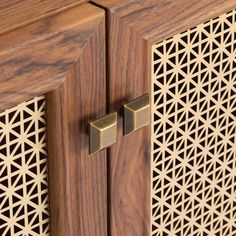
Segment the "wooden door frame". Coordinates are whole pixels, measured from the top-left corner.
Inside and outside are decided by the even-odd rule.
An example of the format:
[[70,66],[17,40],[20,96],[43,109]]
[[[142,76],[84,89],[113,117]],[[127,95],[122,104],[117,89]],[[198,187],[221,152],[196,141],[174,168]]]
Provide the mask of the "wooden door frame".
[[[152,70],[152,46],[155,44],[186,30],[236,8],[236,4],[234,0],[180,0],[174,1],[158,0],[145,0],[141,1],[137,0],[92,0],[95,4],[106,9],[107,16],[108,36],[108,47],[107,45],[108,56],[109,98],[109,103],[111,111],[119,109],[125,100],[131,100],[146,93],[152,94],[151,82]],[[110,224],[109,235],[116,236],[120,235],[125,236],[135,235],[142,236],[150,235],[151,231],[151,156],[150,150],[154,149],[151,145],[151,129],[147,127],[128,136],[123,137],[122,131],[119,132],[117,144],[110,149],[108,162],[109,170],[109,174],[108,192],[110,192],[109,201],[109,213]],[[122,126],[122,121],[120,120],[120,126]]]
[[55,15],[7,33],[0,36],[0,66],[1,70],[0,85],[0,107],[1,111],[43,94],[47,94],[47,125],[48,147],[49,177],[50,234],[51,236],[100,235],[107,235],[107,214],[106,151],[102,151],[90,158],[88,151],[88,138],[85,132],[88,119],[105,114],[106,110],[105,69],[105,29],[104,10],[87,3]]

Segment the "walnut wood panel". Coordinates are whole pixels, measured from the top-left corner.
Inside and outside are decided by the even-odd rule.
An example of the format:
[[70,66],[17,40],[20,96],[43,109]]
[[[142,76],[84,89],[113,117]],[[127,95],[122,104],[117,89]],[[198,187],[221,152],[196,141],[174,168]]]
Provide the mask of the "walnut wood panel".
[[88,119],[105,114],[105,107],[106,103],[105,96],[105,54],[104,11],[90,4],[85,4],[3,35],[0,38],[0,65],[1,69],[0,88],[0,109],[4,109],[47,92],[47,121],[48,143],[49,175],[50,236],[70,236],[81,235],[86,236],[107,235],[106,178],[106,152],[102,151],[92,157],[88,156],[88,138],[85,132]]
[[235,1],[231,0],[199,0],[201,1],[193,0],[180,0],[176,1],[170,0],[133,0],[135,1],[127,0],[91,0],[96,4],[105,8],[114,16],[125,25],[132,28],[135,31],[150,44],[154,44],[190,28],[229,11],[235,8]]
[[[106,0],[94,0],[95,3],[107,9],[108,27],[108,56],[109,86],[109,95],[111,110],[115,110],[119,108],[124,100],[135,98],[147,92],[151,93],[151,82],[152,70],[151,55],[152,45],[199,24],[229,11],[236,7],[236,2],[233,0],[180,0],[176,1],[156,0],[136,0],[132,1]],[[110,149],[109,165],[109,187],[110,191],[109,202],[110,216],[111,226],[109,230],[112,236],[123,235],[150,235],[150,226],[151,212],[150,207],[151,197],[150,180],[151,172],[150,163],[151,159],[150,150],[151,150],[150,143],[151,136],[149,128],[145,128],[136,132],[129,136],[123,138],[120,130],[117,144]]]
[[49,0],[45,1],[39,0],[25,0],[21,1],[17,0],[1,0],[0,3],[0,34],[2,34],[23,26],[48,16],[55,14],[59,12],[83,3],[87,1],[85,0]]
[[0,83],[0,110],[11,107],[40,94],[48,92],[63,82],[66,77],[69,68],[74,63],[75,59],[80,56],[88,40],[92,35],[97,25],[99,17],[101,18],[103,11],[89,4],[85,4],[48,18],[30,25],[0,36],[0,68],[1,72]]
[[73,236],[77,235],[90,236],[98,235],[105,236],[107,224],[106,194],[106,158],[105,151],[100,152],[91,158],[88,154],[88,139],[85,130],[88,120],[100,115],[105,114],[105,90],[104,47],[104,22],[102,21],[99,28],[96,31],[80,57],[70,72],[66,81],[61,87],[48,94],[48,130],[50,197],[50,205],[51,231],[52,235],[63,236]]

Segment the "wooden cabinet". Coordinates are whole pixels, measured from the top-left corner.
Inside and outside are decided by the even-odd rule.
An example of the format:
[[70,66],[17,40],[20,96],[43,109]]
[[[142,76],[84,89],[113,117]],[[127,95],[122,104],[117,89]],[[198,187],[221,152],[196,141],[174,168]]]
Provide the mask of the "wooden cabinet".
[[[11,0],[0,4],[0,17],[2,24],[0,28],[0,130],[0,142],[10,135],[9,126],[2,117],[8,110],[26,101],[32,101],[42,95],[46,98],[46,136],[48,172],[49,220],[50,235],[63,236],[107,236],[126,236],[207,235],[232,236],[236,235],[236,202],[235,198],[236,156],[236,14],[236,3],[232,0],[190,0],[165,1],[147,0],[138,1],[122,0],[95,0],[89,3],[85,1],[28,1],[19,2]],[[19,217],[11,207],[5,205],[13,204],[14,184],[6,186],[5,181],[10,170],[11,154],[6,154],[0,146],[0,159],[3,164],[0,170],[4,174],[0,176],[2,204],[0,209],[1,235],[35,235],[32,224],[24,225],[13,219]],[[89,139],[87,133],[88,122],[111,112],[118,112],[117,133],[116,144],[93,155],[89,155]],[[150,125],[124,136],[122,107],[125,103],[145,94],[150,94],[151,120]],[[17,137],[22,144],[24,132]],[[28,165],[23,166],[25,171],[22,175],[26,176]],[[5,208],[10,208],[10,213],[6,215]],[[21,229],[14,232],[16,226]]]

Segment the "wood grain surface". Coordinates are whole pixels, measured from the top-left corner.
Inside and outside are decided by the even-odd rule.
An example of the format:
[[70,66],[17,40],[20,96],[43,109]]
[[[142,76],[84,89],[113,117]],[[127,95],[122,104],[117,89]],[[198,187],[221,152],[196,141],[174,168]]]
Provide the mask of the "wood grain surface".
[[[236,8],[236,4],[235,0],[157,0],[94,0],[93,2],[107,10],[108,28],[108,50],[109,101],[111,111],[119,109],[124,101],[132,99],[142,95],[147,92],[151,94],[151,53],[152,45],[199,24],[222,14]],[[109,153],[108,163],[109,169],[109,182],[108,186],[110,194],[109,199],[109,214],[110,222],[109,235],[116,236],[131,236],[129,235],[145,236],[150,235],[150,225],[151,213],[150,209],[151,199],[151,189],[150,184],[151,170],[150,163],[151,157],[150,152],[151,148],[150,143],[151,136],[149,128],[145,128],[125,137],[120,130],[117,144],[112,147]]]
[[88,120],[98,117],[105,114],[106,99],[105,92],[105,58],[104,54],[105,50],[104,45],[105,40],[104,25],[104,21],[101,21],[99,26],[94,33],[90,41],[84,49],[82,54],[69,73],[65,82],[57,89],[47,95],[47,103],[48,117],[47,121],[48,129],[49,173],[50,201],[50,210],[51,236],[107,236],[107,214],[106,151],[102,151],[92,156],[88,155],[88,137],[85,132]]
[[41,19],[50,16],[59,12],[83,3],[88,0],[45,0],[20,0],[22,1],[16,0],[1,0],[0,3],[0,34],[2,34],[18,28]]
[[236,8],[236,0],[162,0],[91,0],[99,6],[106,8],[111,15],[115,16],[115,19],[124,25],[131,27],[135,31],[150,44],[154,44],[159,42],[172,36],[211,19]]
[[103,10],[87,3],[82,5],[48,18],[42,20],[11,32],[0,36],[0,68],[1,72],[0,83],[0,111],[13,106],[40,94],[45,93],[59,86],[65,79],[70,67],[81,54],[85,46],[91,37],[99,22],[103,17]]
[[106,98],[105,82],[106,78],[105,67],[105,20],[104,10],[87,3],[57,14],[0,36],[0,68],[1,72],[0,83],[0,110],[4,110],[31,98],[48,92],[47,97],[47,122],[48,144],[49,175],[50,218],[51,236],[92,236],[96,235],[107,236],[107,217],[106,150],[91,157],[88,154],[88,137],[85,132],[88,120],[105,114]]

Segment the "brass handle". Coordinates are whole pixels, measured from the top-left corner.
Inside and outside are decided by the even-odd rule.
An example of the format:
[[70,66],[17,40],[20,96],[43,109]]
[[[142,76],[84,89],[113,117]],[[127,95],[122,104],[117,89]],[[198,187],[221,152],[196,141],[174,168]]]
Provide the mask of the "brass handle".
[[147,126],[150,122],[150,105],[149,96],[150,95],[146,94],[128,103],[124,104],[124,134],[127,135],[145,126]]
[[117,139],[117,114],[116,112],[107,115],[98,119],[94,121],[90,121],[89,124],[89,154],[93,154],[101,150],[110,146],[115,143],[116,143]]

